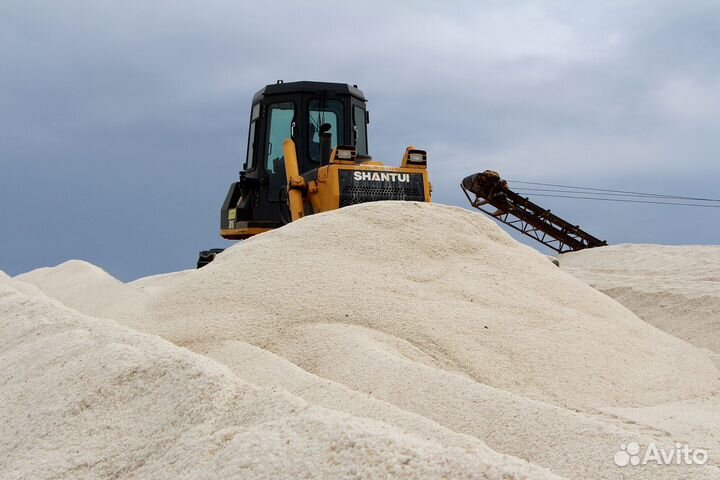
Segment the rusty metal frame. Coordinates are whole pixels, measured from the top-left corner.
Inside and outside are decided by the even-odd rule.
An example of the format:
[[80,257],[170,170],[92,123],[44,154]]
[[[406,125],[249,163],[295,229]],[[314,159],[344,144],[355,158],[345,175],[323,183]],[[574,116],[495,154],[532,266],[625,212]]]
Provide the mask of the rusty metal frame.
[[[563,253],[607,245],[606,241],[600,240],[581,229],[578,225],[573,225],[554,214],[549,210],[536,205],[528,199],[508,189],[503,190],[505,202],[500,202],[491,198],[486,198],[474,192],[470,192],[461,184],[463,192],[472,206],[489,216],[559,253]],[[494,207],[497,211],[493,212],[483,207],[487,205]],[[475,200],[470,196],[475,194]]]

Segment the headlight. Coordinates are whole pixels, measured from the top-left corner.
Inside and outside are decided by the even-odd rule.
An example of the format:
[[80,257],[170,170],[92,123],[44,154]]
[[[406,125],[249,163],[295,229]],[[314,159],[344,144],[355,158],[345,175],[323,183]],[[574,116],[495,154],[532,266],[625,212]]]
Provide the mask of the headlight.
[[332,154],[330,163],[343,162],[355,162],[356,158],[356,152],[354,147],[350,146],[337,146]]
[[416,149],[412,146],[408,146],[406,150],[404,155],[401,167],[414,168],[425,168],[427,165],[427,152],[423,150]]

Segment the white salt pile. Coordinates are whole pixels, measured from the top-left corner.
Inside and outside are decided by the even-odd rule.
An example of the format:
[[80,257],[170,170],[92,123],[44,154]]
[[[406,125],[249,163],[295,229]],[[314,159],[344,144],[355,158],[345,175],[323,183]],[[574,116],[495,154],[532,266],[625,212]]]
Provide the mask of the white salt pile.
[[[720,367],[720,261],[720,246],[618,245],[565,254],[560,257],[561,267],[621,303],[648,323],[696,346],[712,350],[710,357]],[[641,408],[607,408],[607,412],[623,418],[627,421],[635,421],[669,433],[678,438],[693,438],[712,450],[720,449],[717,433],[720,428],[720,413],[714,397],[670,403]],[[664,368],[664,365],[648,365],[643,368]]]
[[[215,365],[208,357],[228,367],[234,378],[285,394],[351,419],[381,425],[399,435],[433,443],[439,451],[484,449],[481,465],[507,469],[544,467],[567,478],[720,478],[712,451],[720,449],[720,372],[711,354],[652,326],[616,302],[548,262],[544,256],[515,242],[485,217],[452,207],[383,201],[313,216],[233,246],[204,269],[146,279],[106,289],[98,302],[97,285],[85,274],[88,296],[66,294],[75,274],[66,271],[56,281],[40,282],[36,271],[21,277],[75,310],[101,314],[132,328],[157,335],[202,355],[193,357]],[[618,467],[613,460],[621,444],[669,446],[681,441],[712,452],[707,465]],[[484,446],[529,461],[531,466],[503,463]],[[452,458],[457,466],[468,460],[462,455]],[[370,474],[389,474],[385,465]]]
[[[457,208],[388,202],[381,206],[365,205],[328,215],[316,216],[226,250],[210,267],[186,276],[150,300],[151,315],[157,320],[152,330],[179,344],[199,350],[229,340],[240,339],[276,353],[327,379],[346,372],[351,376],[343,381],[358,381],[359,365],[368,349],[405,358],[422,365],[458,372],[479,382],[537,399],[575,408],[626,402],[631,396],[636,404],[695,397],[715,390],[718,372],[703,353],[653,328],[622,307],[558,269],[533,250],[515,242],[486,219]],[[679,357],[663,374],[649,375],[634,368],[638,363],[648,363],[669,357]],[[695,370],[696,377],[688,380],[681,372]],[[388,387],[398,390],[393,378]]]
[[0,470],[4,479],[45,478],[296,478],[300,477],[357,478],[396,476],[406,478],[556,478],[550,472],[492,451],[476,439],[467,438],[462,448],[444,446],[435,441],[409,435],[388,425],[312,406],[287,393],[254,387],[214,361],[179,348],[163,340],[124,328],[110,321],[87,317],[48,298],[28,297],[14,288],[15,282],[2,278],[0,282],[0,403],[3,413],[0,429]]
[[16,277],[16,279],[36,286],[46,294],[84,313],[102,318],[114,311],[113,305],[120,303],[127,305],[143,303],[143,294],[138,290],[128,286],[113,277],[100,268],[87,262],[76,260],[71,260],[52,268],[40,268]]
[[647,322],[692,344],[720,353],[720,246],[617,245],[561,255],[562,268],[617,300]]

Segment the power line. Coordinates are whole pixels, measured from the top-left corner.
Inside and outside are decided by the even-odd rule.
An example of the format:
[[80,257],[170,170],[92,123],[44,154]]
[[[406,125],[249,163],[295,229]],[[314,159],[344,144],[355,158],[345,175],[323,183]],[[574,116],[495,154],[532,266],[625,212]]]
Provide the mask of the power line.
[[527,192],[542,192],[595,195],[605,197],[618,197],[641,198],[654,198],[680,200],[688,200],[712,202],[717,200],[707,199],[702,199],[694,197],[690,197],[671,195],[649,194],[617,193],[607,193],[579,190],[555,189],[534,188],[528,187],[520,187],[520,190]]
[[[513,180],[506,180],[511,184],[520,184],[544,186],[578,190],[583,190],[586,192],[578,191],[577,193],[581,193],[599,195],[604,195],[596,192],[606,192],[616,194],[621,194],[631,196],[653,197],[670,199],[699,201],[710,202],[720,202],[720,199],[693,197],[674,195],[650,193],[639,192],[608,189],[589,187],[583,187],[567,185],[536,182],[532,182]],[[529,187],[524,190],[532,190]],[[565,192],[568,193],[574,193],[576,192]],[[540,191],[543,189],[535,189]]]
[[[662,202],[660,201],[642,200],[620,199],[614,198],[592,197],[565,195],[541,194],[529,192],[531,195],[536,196],[556,198],[566,198],[587,200],[608,201],[627,203],[652,204],[668,205],[697,207],[716,208],[720,208],[720,205],[714,205],[691,203]],[[528,193],[523,191],[515,191],[519,194]],[[582,194],[582,192],[578,192],[578,194]]]

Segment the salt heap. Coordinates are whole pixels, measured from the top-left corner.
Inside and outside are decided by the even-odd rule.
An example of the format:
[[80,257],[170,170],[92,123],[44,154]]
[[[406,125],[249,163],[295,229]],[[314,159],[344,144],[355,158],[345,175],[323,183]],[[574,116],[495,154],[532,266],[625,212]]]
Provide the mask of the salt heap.
[[720,353],[720,246],[618,245],[565,254],[560,257],[562,268],[617,300],[647,322],[688,342]]
[[0,280],[0,403],[4,408],[0,428],[0,470],[4,479],[43,478],[292,478],[312,476],[326,478],[385,478],[391,475],[406,478],[559,478],[542,469],[494,452],[475,439],[467,438],[463,448],[442,446],[437,441],[418,438],[381,423],[315,407],[285,392],[256,388],[215,362],[154,337],[124,328],[111,321],[87,317],[48,298],[23,295],[3,273]]
[[[603,247],[560,255],[561,267],[621,303],[647,322],[692,344],[712,351],[709,355],[720,368],[720,271],[720,246],[671,246],[634,244]],[[652,428],[671,433],[678,438],[690,438],[716,452],[720,447],[716,433],[720,428],[720,411],[714,397],[694,399],[640,408],[606,408],[606,412],[630,421],[634,421]],[[643,368],[664,368],[667,363],[648,365]]]
[[[549,263],[545,257],[513,240],[488,219],[458,208],[405,202],[383,202],[356,206],[307,218],[233,246],[204,269],[132,283],[141,296],[104,295],[103,315],[132,328],[155,334],[226,365],[236,377],[266,388],[283,389],[311,404],[392,425],[394,429],[453,449],[481,439],[495,451],[523,458],[569,478],[617,479],[619,471],[612,458],[622,443],[673,445],[675,441],[691,442],[693,447],[720,448],[720,373],[707,353],[649,325],[618,303]],[[714,466],[651,466],[621,470],[624,478],[718,478],[718,468]],[[63,297],[64,304],[85,313],[96,298]],[[50,296],[60,297],[52,286],[36,284]],[[33,283],[32,274],[22,279]]]
[[[629,398],[637,405],[701,396],[718,389],[717,371],[704,353],[646,324],[626,309],[549,263],[545,257],[518,243],[485,218],[455,207],[386,201],[382,204],[366,204],[323,215],[317,215],[231,247],[208,267],[185,276],[150,300],[150,315],[157,320],[151,330],[176,343],[200,351],[239,339],[273,352],[318,375],[371,391],[397,391],[402,378],[376,378],[376,358],[381,354],[405,358],[422,365],[459,373],[476,381],[528,397],[578,409],[599,405],[626,404]],[[664,372],[640,372],[634,367],[670,357],[677,358]],[[697,373],[692,379],[683,375],[688,369]]]
[[49,268],[40,268],[16,277],[16,279],[36,286],[46,294],[64,303],[92,316],[104,317],[114,312],[114,306],[121,303],[127,305],[141,304],[144,300],[143,293],[134,288],[128,286],[116,279],[100,268],[87,262],[78,260],[70,260],[55,267]]

